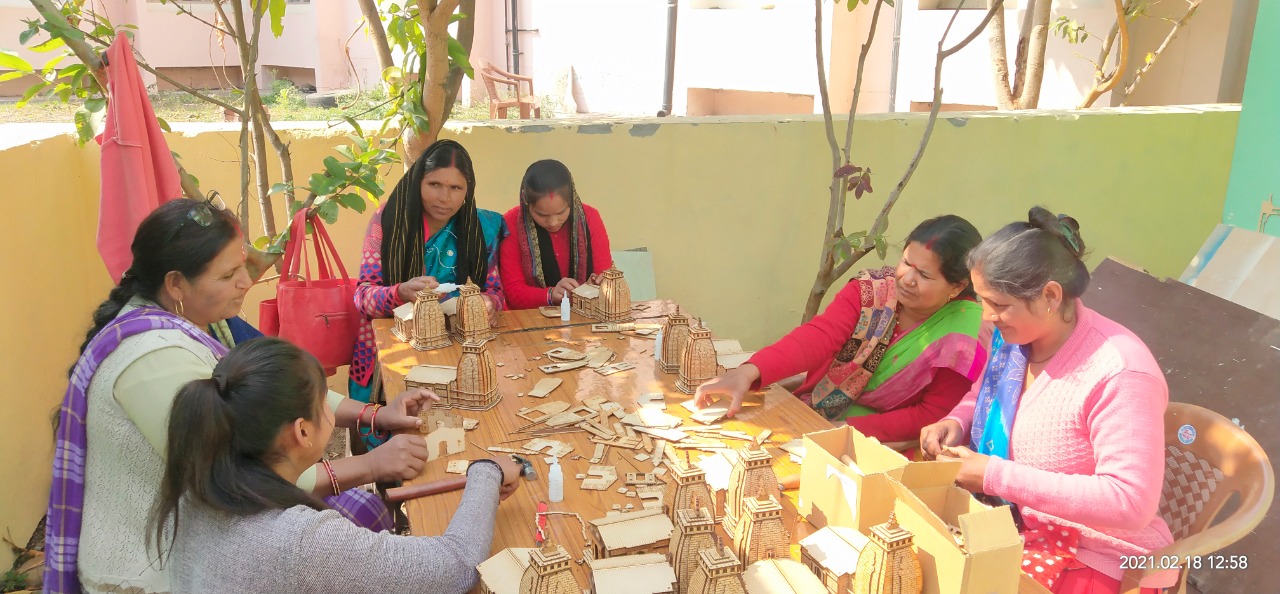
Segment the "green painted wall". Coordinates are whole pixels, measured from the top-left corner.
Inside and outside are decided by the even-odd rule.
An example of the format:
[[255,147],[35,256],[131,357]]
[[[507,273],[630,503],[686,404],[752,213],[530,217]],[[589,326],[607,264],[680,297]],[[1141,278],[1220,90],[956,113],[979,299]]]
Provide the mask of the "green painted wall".
[[[1258,230],[1259,218],[1263,202],[1270,196],[1280,194],[1280,2],[1265,0],[1259,2],[1237,136],[1223,218],[1223,223],[1251,230]],[[1264,232],[1280,236],[1280,217],[1271,217]],[[1275,202],[1280,205],[1280,196]]]

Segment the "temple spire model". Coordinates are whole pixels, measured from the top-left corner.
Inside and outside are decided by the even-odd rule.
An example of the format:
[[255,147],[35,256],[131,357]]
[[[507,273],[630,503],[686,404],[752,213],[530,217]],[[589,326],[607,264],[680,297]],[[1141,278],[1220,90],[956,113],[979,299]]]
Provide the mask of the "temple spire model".
[[661,331],[662,340],[659,363],[663,371],[667,373],[679,373],[684,350],[687,345],[690,331],[689,317],[681,313],[677,306],[677,311],[668,317]]
[[[693,394],[699,385],[718,376],[719,372],[718,360],[710,330],[704,326],[690,327],[687,343],[681,356],[681,363],[676,384],[677,389],[687,394]],[[668,340],[664,334],[664,343]]]
[[871,527],[869,542],[862,550],[853,581],[853,592],[872,594],[919,594],[922,590],[921,565],[913,546],[913,535],[898,525],[895,513],[891,511],[888,522]]

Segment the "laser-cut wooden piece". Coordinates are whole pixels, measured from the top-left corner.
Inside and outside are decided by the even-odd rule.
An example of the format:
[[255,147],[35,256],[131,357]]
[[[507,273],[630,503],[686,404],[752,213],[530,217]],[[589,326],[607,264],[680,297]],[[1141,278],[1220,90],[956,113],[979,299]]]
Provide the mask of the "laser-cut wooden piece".
[[561,401],[552,401],[544,404],[533,407],[527,407],[519,409],[516,414],[522,418],[534,423],[539,423],[561,412],[568,410],[571,405],[567,402]]
[[587,366],[587,361],[574,361],[572,362],[565,362],[540,365],[538,368],[544,372],[550,374],[579,369]]
[[607,376],[620,372],[635,369],[637,364],[630,362],[620,362],[600,367],[594,370],[599,374]]
[[564,347],[558,347],[543,353],[553,359],[564,361],[577,361],[587,359],[587,353]]
[[588,478],[582,481],[580,488],[586,490],[607,491],[617,479],[617,472],[615,466],[601,465],[593,465],[588,468],[587,473]]
[[543,378],[536,383],[533,389],[526,394],[531,397],[544,398],[563,383],[563,380],[558,378]]

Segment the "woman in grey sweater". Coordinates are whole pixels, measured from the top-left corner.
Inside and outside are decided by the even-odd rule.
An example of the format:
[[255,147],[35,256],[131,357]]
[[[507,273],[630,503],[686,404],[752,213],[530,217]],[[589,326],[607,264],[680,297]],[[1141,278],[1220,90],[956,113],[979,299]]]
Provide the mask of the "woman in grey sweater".
[[282,340],[263,338],[240,344],[218,363],[210,379],[190,382],[176,396],[169,422],[168,458],[161,493],[152,514],[153,537],[161,562],[168,563],[173,592],[417,592],[464,593],[478,581],[476,567],[490,552],[497,504],[518,486],[519,467],[508,458],[496,457],[471,464],[464,496],[445,534],[437,537],[406,537],[360,528],[293,484],[300,473],[321,458],[335,421],[324,401],[326,386],[322,368],[310,354]]

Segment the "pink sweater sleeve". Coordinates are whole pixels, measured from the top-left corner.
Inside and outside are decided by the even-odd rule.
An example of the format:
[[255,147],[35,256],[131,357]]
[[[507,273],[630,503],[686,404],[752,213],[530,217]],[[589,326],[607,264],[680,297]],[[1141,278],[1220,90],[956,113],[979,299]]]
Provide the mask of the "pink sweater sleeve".
[[830,364],[836,353],[851,336],[861,314],[861,295],[858,282],[849,282],[835,297],[830,305],[820,314],[798,327],[776,342],[754,354],[748,362],[760,369],[760,378],[751,389],[758,389],[800,372],[812,372]]
[[990,459],[984,478],[984,492],[1058,517],[1098,529],[1137,530],[1147,526],[1157,511],[1163,480],[1164,414],[1168,401],[1167,386],[1162,379],[1139,371],[1123,371],[1098,386],[1087,402],[1085,421],[1089,440],[1094,449],[1095,468],[1092,474],[1066,474],[1047,471],[996,458]]

